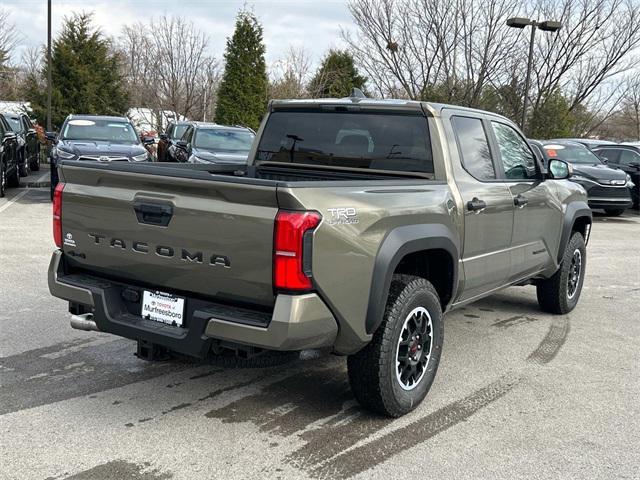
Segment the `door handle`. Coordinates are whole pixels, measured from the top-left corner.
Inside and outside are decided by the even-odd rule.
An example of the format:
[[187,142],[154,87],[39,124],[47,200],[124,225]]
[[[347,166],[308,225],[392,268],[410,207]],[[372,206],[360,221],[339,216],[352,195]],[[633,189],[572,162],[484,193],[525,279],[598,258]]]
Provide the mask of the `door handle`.
[[522,208],[526,205],[528,204],[528,200],[523,196],[520,194],[519,194],[515,197],[514,198],[514,205],[520,208]]
[[478,213],[484,209],[485,209],[487,205],[485,201],[481,200],[476,197],[474,197],[471,201],[467,202],[467,209],[474,212]]

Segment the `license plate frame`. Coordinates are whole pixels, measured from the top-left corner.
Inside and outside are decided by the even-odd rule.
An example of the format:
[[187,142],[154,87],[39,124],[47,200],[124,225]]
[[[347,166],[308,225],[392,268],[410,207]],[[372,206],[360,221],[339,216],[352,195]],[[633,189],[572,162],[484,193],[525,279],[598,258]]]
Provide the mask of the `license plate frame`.
[[165,292],[148,290],[144,290],[142,299],[141,316],[146,319],[161,323],[178,327],[184,327],[184,320],[186,299],[182,297]]

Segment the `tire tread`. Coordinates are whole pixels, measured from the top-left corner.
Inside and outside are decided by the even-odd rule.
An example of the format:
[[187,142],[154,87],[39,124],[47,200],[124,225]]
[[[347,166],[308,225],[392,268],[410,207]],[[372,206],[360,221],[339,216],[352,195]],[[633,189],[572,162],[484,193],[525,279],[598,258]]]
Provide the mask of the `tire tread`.
[[357,353],[348,357],[348,369],[349,381],[353,394],[361,405],[375,412],[392,417],[398,417],[408,412],[398,406],[391,389],[387,388],[381,377],[386,373],[385,364],[388,358],[394,355],[396,340],[394,333],[394,321],[399,321],[398,314],[405,304],[409,302],[413,293],[417,290],[424,290],[431,294],[439,301],[438,295],[434,287],[426,279],[409,275],[394,275],[392,280],[384,313],[383,321],[374,334],[370,343]]

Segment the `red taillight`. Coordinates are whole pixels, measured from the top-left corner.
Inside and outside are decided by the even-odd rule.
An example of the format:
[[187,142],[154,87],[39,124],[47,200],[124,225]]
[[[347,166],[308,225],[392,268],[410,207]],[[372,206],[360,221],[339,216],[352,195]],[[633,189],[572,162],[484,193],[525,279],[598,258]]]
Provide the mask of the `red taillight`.
[[[284,211],[279,211],[275,220],[274,251],[274,285],[276,289],[291,290],[309,290],[312,286],[311,280],[305,272],[304,255],[305,232],[312,230],[321,222],[321,215],[316,212]],[[306,253],[310,255],[311,251]]]
[[53,235],[55,244],[58,248],[62,248],[63,241],[62,240],[62,193],[64,189],[65,183],[58,183],[55,188],[53,196]]

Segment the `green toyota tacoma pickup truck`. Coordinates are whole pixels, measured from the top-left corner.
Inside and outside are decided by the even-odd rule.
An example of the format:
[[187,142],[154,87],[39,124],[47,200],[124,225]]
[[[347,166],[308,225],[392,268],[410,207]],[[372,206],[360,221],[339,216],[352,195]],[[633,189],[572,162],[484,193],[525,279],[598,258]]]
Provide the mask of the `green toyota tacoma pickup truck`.
[[434,379],[443,348],[444,313],[509,286],[534,284],[541,309],[562,315],[572,310],[578,302],[585,274],[586,249],[592,218],[583,188],[567,180],[571,168],[561,160],[552,160],[545,170],[518,129],[507,119],[487,112],[432,103],[356,98],[272,102],[251,149],[247,166],[61,162],[60,182],[55,191],[53,220],[56,245],[49,269],[50,293],[69,302],[72,328],[106,332],[138,341],[138,356],[151,359],[166,351],[199,358],[231,352],[249,357],[267,352],[326,348],[347,357],[348,375],[354,395],[365,407],[389,416],[400,416],[414,409],[426,395]]

